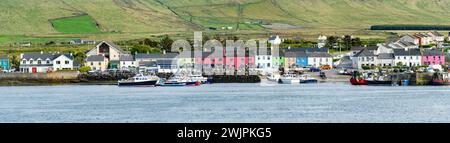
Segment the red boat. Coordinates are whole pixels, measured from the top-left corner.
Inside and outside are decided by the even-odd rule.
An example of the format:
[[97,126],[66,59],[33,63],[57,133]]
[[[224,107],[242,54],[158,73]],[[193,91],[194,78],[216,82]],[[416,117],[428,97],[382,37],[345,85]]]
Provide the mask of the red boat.
[[351,84],[354,85],[368,85],[368,81],[362,78],[358,78],[352,77],[350,80]]

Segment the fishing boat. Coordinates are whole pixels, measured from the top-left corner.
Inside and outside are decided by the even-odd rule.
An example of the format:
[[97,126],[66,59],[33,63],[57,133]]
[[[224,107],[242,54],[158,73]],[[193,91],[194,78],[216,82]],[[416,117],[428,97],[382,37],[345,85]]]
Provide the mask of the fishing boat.
[[293,74],[286,74],[282,76],[281,76],[280,80],[282,84],[298,84],[300,83],[300,79],[297,75]]
[[393,83],[391,79],[387,76],[380,76],[376,78],[374,77],[367,79],[365,80],[367,80],[367,84],[370,85],[392,85]]
[[305,74],[303,75],[302,75],[298,78],[300,78],[300,83],[317,83],[318,81],[318,80],[310,76],[310,75]]
[[278,74],[271,74],[266,77],[268,81],[273,82],[279,82],[280,81],[280,77],[282,77]]
[[184,86],[188,85],[188,79],[183,76],[179,75],[175,75],[173,76],[168,79],[164,79],[159,82],[159,86]]
[[189,76],[187,77],[189,81],[195,83],[199,82],[203,84],[206,84],[208,82],[208,78],[201,76],[203,75],[197,74],[189,74],[191,75],[187,75]]
[[155,76],[145,76],[141,74],[139,74],[131,78],[127,79],[119,80],[118,82],[118,86],[155,86],[157,83],[159,79],[159,77]]
[[433,78],[432,83],[434,85],[450,85],[450,73],[436,73]]
[[354,71],[352,75],[352,79],[351,77],[350,82],[353,85],[368,85],[368,83],[366,79],[362,77],[364,76],[363,75],[357,71]]

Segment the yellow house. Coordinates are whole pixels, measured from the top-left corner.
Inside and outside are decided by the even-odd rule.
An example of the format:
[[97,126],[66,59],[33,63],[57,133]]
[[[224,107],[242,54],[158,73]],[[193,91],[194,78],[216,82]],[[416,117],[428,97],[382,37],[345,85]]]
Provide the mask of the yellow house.
[[90,70],[97,71],[106,71],[108,68],[108,61],[109,63],[108,59],[101,55],[92,55],[87,57],[85,65],[90,67],[92,69]]

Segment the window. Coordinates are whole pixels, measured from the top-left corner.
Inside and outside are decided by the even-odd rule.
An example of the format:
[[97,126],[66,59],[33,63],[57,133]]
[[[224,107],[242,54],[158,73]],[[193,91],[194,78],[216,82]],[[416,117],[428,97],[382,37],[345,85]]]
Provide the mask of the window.
[[56,64],[60,64],[60,61],[56,61]]
[[30,64],[33,64],[35,62],[32,60],[30,60]]
[[23,60],[22,63],[25,64],[26,64],[26,60]]
[[50,64],[50,60],[46,60],[46,64]]
[[100,62],[97,64],[101,66],[101,62]]
[[38,64],[41,64],[41,60],[38,60]]
[[93,62],[91,62],[91,66],[93,66]]
[[69,61],[65,61],[65,64],[69,64]]
[[407,59],[405,55],[404,57],[405,61]]

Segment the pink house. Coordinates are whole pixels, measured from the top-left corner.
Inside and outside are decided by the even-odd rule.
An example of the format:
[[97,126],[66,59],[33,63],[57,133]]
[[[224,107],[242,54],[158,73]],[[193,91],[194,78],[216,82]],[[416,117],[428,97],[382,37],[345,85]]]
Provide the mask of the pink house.
[[254,67],[255,63],[254,57],[246,56],[241,56],[239,57],[235,55],[233,57],[222,55],[223,56],[217,55],[212,55],[212,53],[210,52],[203,52],[202,57],[202,58],[197,57],[196,59],[195,57],[195,64],[209,67],[213,67],[218,65],[220,66],[229,67],[227,68],[235,67],[235,69],[240,69],[245,68],[246,65],[250,67]]
[[422,55],[422,64],[425,65],[444,65],[445,63],[445,56],[442,50],[434,49],[428,49],[430,50],[425,50]]

